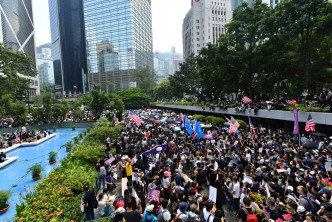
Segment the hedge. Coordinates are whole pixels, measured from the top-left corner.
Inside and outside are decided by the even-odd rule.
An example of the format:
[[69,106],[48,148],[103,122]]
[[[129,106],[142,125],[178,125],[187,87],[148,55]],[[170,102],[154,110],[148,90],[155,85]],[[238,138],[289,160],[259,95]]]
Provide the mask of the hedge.
[[83,190],[83,185],[87,182],[91,188],[95,181],[96,176],[95,165],[97,161],[104,153],[104,148],[100,143],[100,139],[105,137],[104,133],[108,132],[111,139],[114,139],[120,136],[122,126],[118,126],[114,127],[111,127],[107,130],[102,127],[98,127],[94,129],[89,136],[84,139],[82,143],[75,146],[72,152],[68,154],[67,158],[61,161],[61,165],[52,172],[46,177],[41,180],[34,186],[31,189],[27,188],[25,195],[21,195],[20,199],[23,200],[20,205],[16,205],[16,214],[17,220],[26,221],[82,221],[82,213],[80,209],[80,201],[84,193]]

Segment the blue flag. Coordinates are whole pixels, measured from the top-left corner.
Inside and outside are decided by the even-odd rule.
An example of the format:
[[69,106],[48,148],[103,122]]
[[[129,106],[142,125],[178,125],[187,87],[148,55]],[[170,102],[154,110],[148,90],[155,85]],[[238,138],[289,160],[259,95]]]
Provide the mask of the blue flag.
[[185,118],[186,122],[185,127],[187,131],[190,136],[193,134],[193,130],[188,119],[189,118]]
[[204,135],[204,134],[197,120],[195,118],[195,126],[194,139],[198,139],[197,140],[205,136]]
[[162,152],[165,150],[167,145],[160,145],[156,146],[147,151],[142,154],[142,155],[146,155],[155,153]]

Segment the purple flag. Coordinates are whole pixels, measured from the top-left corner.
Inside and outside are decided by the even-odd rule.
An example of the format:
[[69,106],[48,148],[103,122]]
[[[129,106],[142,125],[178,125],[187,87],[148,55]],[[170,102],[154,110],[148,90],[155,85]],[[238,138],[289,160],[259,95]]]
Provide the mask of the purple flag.
[[300,134],[299,128],[298,113],[298,109],[293,109],[294,119],[294,125],[293,134]]

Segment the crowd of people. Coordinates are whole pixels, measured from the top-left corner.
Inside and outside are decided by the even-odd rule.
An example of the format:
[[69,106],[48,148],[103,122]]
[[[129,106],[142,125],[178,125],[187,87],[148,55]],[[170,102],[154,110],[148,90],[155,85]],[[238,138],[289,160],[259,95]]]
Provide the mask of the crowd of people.
[[[306,137],[317,145],[309,149],[300,142],[298,136],[280,129],[267,129],[263,127],[256,128],[257,139],[252,133],[250,129],[242,130],[235,134],[228,134],[227,126],[215,126],[203,131],[213,136],[208,139],[193,140],[186,131],[178,131],[174,128],[180,124],[180,115],[175,115],[168,112],[164,117],[171,121],[157,121],[163,116],[163,112],[156,110],[136,110],[136,114],[143,117],[144,122],[138,127],[129,117],[124,117],[123,123],[127,126],[116,141],[106,140],[105,156],[99,160],[96,167],[98,174],[97,192],[85,184],[84,188],[86,192],[82,200],[82,209],[85,213],[87,220],[104,217],[110,217],[114,222],[123,221],[137,222],[170,221],[187,221],[218,222],[230,220],[239,220],[244,222],[263,221],[305,221],[309,222],[314,221],[328,222],[332,220],[331,190],[332,184],[331,170],[332,158],[332,138]],[[119,175],[122,169],[128,181],[123,197],[114,195],[116,177],[114,168]],[[112,163],[106,163],[112,156],[109,151],[116,148],[116,154]],[[165,148],[155,152],[149,149],[163,144]],[[158,198],[152,198],[148,195],[153,191],[158,193]],[[93,202],[97,195],[97,203]],[[148,155],[142,154],[149,150]]]
[[[217,101],[205,102],[201,102],[202,110],[210,110],[215,111],[216,109],[220,111],[223,110],[227,110],[227,108],[234,108],[237,113],[245,112],[246,109],[248,109],[250,113],[252,109],[255,115],[260,109],[275,110],[284,110],[288,106],[292,104],[301,104],[307,107],[310,106],[313,108],[319,108],[328,110],[332,113],[332,88],[323,87],[321,93],[314,95],[312,91],[305,89],[299,97],[292,100],[288,94],[287,90],[283,90],[279,98],[271,98],[261,93],[250,98],[252,102],[249,104],[242,101],[244,95],[231,96],[221,99]],[[182,101],[183,102],[200,102],[192,98],[188,98],[180,100],[173,98],[173,101],[176,102]]]
[[32,142],[36,142],[41,139],[48,136],[46,135],[49,135],[53,133],[49,130],[42,130],[40,131],[34,131],[14,132],[0,135],[0,149],[4,149],[9,148],[14,145],[17,144],[26,142],[28,143]]

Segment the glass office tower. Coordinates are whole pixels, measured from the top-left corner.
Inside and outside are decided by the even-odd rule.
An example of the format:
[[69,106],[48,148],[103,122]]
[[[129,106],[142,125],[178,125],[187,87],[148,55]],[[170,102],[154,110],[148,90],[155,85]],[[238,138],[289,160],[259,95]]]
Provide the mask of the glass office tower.
[[[87,76],[86,51],[85,44],[84,25],[83,14],[83,2],[76,0],[49,0],[50,23],[51,29],[52,53],[56,90],[67,94],[79,92],[85,93],[88,87],[87,82],[88,81]],[[73,89],[76,85],[77,90]]]
[[131,76],[134,69],[145,67],[153,68],[152,28],[151,9],[151,0],[83,0],[86,44],[87,65],[89,76],[89,83],[90,89],[93,84],[101,84],[103,89],[107,91],[107,83],[115,83],[121,89],[130,88]]
[[[31,0],[0,0],[0,41],[5,47],[10,48],[15,51],[20,51],[24,52],[31,57],[32,61],[36,64],[36,56],[34,34],[34,26],[33,19],[32,4]],[[39,87],[38,76],[34,77],[24,77],[30,79],[30,95],[34,95],[39,92]]]

